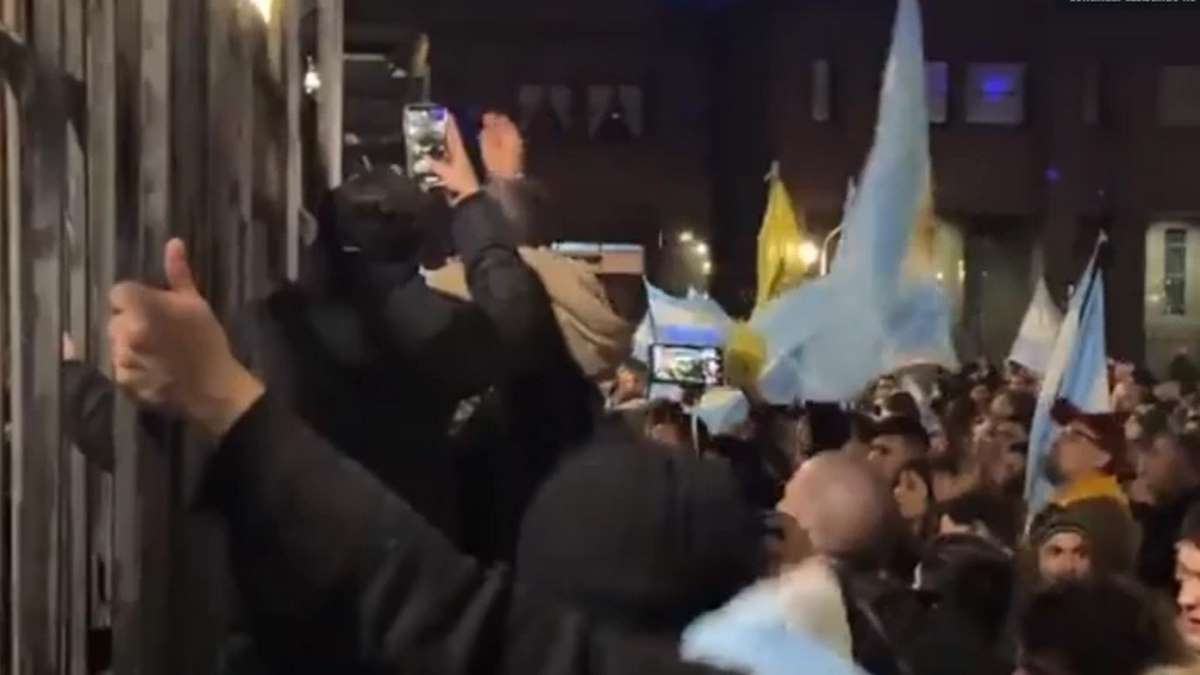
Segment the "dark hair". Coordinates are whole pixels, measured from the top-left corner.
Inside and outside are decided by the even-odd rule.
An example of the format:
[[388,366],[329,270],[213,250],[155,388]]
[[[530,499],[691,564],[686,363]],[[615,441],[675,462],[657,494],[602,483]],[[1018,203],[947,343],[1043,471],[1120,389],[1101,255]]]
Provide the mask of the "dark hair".
[[1011,502],[1003,497],[976,490],[956,497],[940,505],[939,512],[957,524],[969,526],[977,524],[981,525],[999,542],[1010,547],[1014,545],[1018,536],[1019,522],[1019,514]]
[[1156,598],[1133,581],[1118,577],[1102,575],[1093,579],[1068,581],[1052,585],[1034,595],[1022,611],[1019,622],[1019,639],[1023,654],[1054,659],[1074,675],[1137,675],[1150,667],[1180,665],[1186,662],[1187,654],[1170,612]]
[[1200,503],[1194,503],[1188,510],[1181,524],[1180,530],[1178,534],[1178,540],[1190,542],[1200,547]]
[[806,407],[814,451],[833,450],[842,448],[850,439],[855,432],[853,419],[837,404],[807,403]]
[[884,414],[891,416],[899,416],[908,417],[919,421],[921,417],[920,409],[914,397],[909,392],[897,392],[888,396],[883,404]]
[[1023,426],[1028,431],[1032,425],[1037,403],[1036,397],[1031,393],[1019,390],[1009,389],[1004,389],[996,395],[1007,397],[1013,410],[1010,420]]
[[903,473],[915,473],[924,481],[929,492],[929,496],[931,503],[933,499],[932,490],[932,479],[930,462],[924,458],[918,458],[907,461],[903,464],[899,470],[897,476],[897,483]]
[[998,545],[978,536],[963,534],[939,536],[927,545],[921,557],[918,591],[937,603],[949,605],[973,621],[984,637],[990,642],[998,639],[1002,632],[1012,603],[1015,568],[1012,556]]
[[891,416],[875,423],[872,438],[883,436],[898,436],[919,444],[927,452],[930,442],[929,434],[919,420],[905,416]]
[[645,410],[644,427],[647,431],[655,426],[662,425],[674,426],[686,436],[690,436],[690,426],[688,417],[679,404],[671,401],[658,400],[651,403]]
[[1200,473],[1200,432],[1196,431],[1190,431],[1177,436],[1177,440],[1178,446],[1190,468],[1195,472]]

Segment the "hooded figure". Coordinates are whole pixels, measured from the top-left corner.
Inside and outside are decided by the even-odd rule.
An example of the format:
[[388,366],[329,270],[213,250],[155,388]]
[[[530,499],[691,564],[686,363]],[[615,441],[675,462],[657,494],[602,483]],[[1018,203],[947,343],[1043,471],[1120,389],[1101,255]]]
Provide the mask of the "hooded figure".
[[516,561],[516,578],[532,590],[582,610],[615,629],[674,642],[693,618],[722,604],[766,570],[766,529],[763,520],[745,499],[738,481],[726,465],[657,447],[636,439],[618,421],[609,421],[597,439],[550,478],[530,506],[522,526]]
[[[370,471],[462,549],[486,561],[511,559],[520,519],[530,498],[564,453],[591,433],[600,397],[571,358],[558,329],[545,287],[517,253],[504,212],[483,192],[462,201],[449,213],[392,168],[380,168],[350,181],[327,196],[318,212],[319,231],[305,279],[240,308],[229,329],[236,356],[263,380],[275,396],[342,453]],[[64,370],[66,432],[99,467],[112,470],[112,385],[92,368],[77,363]],[[427,231],[448,227],[465,263],[473,303],[431,290],[418,272]],[[465,432],[451,443],[449,432],[456,408],[469,397],[483,398],[466,417]],[[243,560],[242,569],[271,562]]]

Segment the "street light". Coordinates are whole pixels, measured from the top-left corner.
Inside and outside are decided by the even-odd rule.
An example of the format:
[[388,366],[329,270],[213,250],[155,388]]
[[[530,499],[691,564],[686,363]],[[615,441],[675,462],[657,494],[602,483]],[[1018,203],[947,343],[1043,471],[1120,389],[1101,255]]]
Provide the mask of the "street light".
[[820,249],[811,241],[805,239],[798,247],[797,253],[800,260],[806,267],[810,267],[820,259],[821,255]]
[[273,0],[250,0],[251,3],[266,22],[270,22],[272,10]]
[[303,87],[306,94],[313,95],[321,88],[321,79],[315,64],[311,56],[306,56],[307,65],[307,69],[303,79]]
[[705,276],[711,275],[713,268],[712,262],[707,261],[702,264],[702,271]]
[[679,233],[678,238],[680,243],[686,244],[690,243],[694,240],[694,236],[693,232],[689,230],[686,230]]
[[708,244],[704,242],[701,242],[696,245],[695,249],[698,255],[703,256],[709,256],[709,248]]

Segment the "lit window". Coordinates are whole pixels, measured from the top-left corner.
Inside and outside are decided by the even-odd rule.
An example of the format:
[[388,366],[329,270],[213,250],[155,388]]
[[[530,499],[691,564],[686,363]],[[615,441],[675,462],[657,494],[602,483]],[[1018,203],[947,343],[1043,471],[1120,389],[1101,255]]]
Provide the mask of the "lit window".
[[817,59],[812,64],[811,116],[815,122],[829,122],[832,118],[832,74],[830,61],[825,59]]
[[1165,232],[1164,245],[1164,275],[1163,279],[1164,295],[1163,310],[1165,315],[1174,316],[1182,316],[1186,314],[1187,239],[1187,232],[1183,229],[1170,229]]
[[1161,69],[1159,88],[1159,118],[1162,125],[1169,126],[1200,126],[1200,66],[1169,66]]
[[928,62],[926,66],[927,100],[929,121],[933,124],[945,124],[948,120],[948,95],[949,87],[948,62]]
[[1025,120],[1025,65],[1013,63],[982,63],[968,65],[965,110],[966,121],[975,124],[982,124],[1015,126],[1023,124]]

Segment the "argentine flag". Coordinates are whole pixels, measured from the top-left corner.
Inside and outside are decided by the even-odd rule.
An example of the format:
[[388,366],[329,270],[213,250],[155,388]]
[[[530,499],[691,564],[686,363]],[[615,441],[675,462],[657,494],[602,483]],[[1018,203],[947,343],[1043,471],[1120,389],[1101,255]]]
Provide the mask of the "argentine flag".
[[1101,233],[1092,258],[1076,286],[1048,363],[1041,387],[1030,437],[1025,493],[1030,514],[1036,514],[1051,501],[1054,489],[1045,475],[1052,445],[1060,430],[1051,417],[1051,410],[1057,398],[1065,398],[1085,412],[1100,413],[1112,411],[1109,393],[1105,331],[1104,279],[1099,260],[1103,248],[1107,243],[1107,237]]

